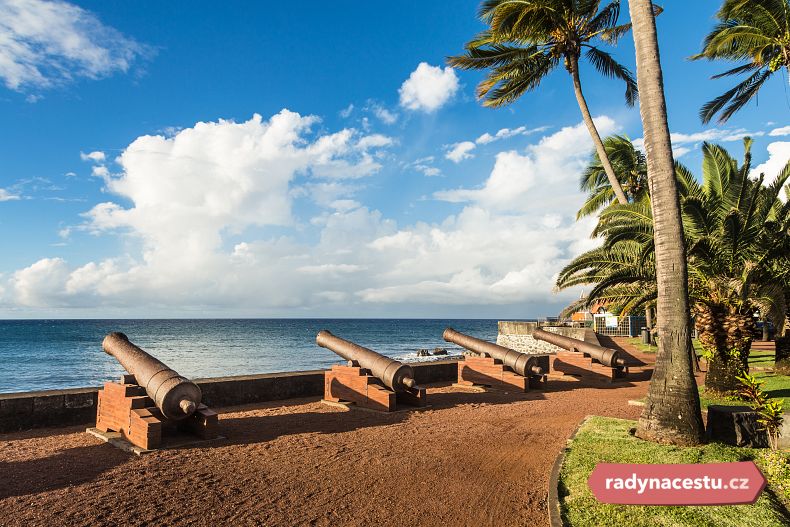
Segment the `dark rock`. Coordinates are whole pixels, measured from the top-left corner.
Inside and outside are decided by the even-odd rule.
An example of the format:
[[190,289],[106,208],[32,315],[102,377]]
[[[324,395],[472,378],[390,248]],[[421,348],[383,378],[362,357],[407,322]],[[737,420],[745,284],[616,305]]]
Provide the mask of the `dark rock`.
[[431,356],[431,353],[429,349],[423,348],[424,349],[419,349],[417,352],[417,356],[421,357],[430,356]]
[[448,353],[448,351],[444,348],[436,347],[438,348],[434,348],[433,353],[433,355],[447,355]]
[[760,448],[769,446],[767,435],[758,422],[758,413],[747,406],[734,406],[712,405],[708,407],[708,415],[706,433],[709,441],[719,442],[735,446],[743,447]]

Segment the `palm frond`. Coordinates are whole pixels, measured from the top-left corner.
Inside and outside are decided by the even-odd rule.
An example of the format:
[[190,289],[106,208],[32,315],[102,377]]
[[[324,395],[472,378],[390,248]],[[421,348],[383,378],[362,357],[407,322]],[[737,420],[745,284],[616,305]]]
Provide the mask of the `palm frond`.
[[596,69],[598,71],[605,76],[617,78],[623,80],[626,84],[625,98],[628,106],[633,106],[638,98],[638,90],[636,81],[631,72],[625,67],[620,64],[609,54],[593,46],[589,46],[585,53],[586,57]]

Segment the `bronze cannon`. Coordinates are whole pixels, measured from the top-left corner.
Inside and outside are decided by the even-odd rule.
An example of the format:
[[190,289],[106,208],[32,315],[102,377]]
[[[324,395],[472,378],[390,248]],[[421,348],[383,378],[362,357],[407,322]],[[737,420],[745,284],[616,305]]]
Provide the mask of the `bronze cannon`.
[[516,373],[524,377],[537,376],[543,376],[545,372],[543,368],[538,364],[538,357],[533,355],[527,354],[473,337],[459,332],[449,327],[444,330],[443,335],[444,340],[455,344],[474,352],[487,355],[499,361]]
[[105,337],[102,343],[103,350],[108,354],[114,356],[129,374],[133,375],[137,384],[145,389],[146,393],[165,417],[174,420],[180,420],[191,416],[200,404],[202,396],[200,388],[193,382],[183,377],[160,361],[129,341],[125,334],[118,332],[112,332]]
[[579,340],[539,329],[536,329],[533,333],[533,338],[550,343],[561,348],[571,351],[577,351],[588,356],[607,367],[622,369],[626,366],[626,362],[619,351]]
[[317,334],[316,342],[319,346],[329,349],[347,360],[356,363],[360,367],[368,370],[386,386],[396,392],[402,392],[416,387],[413,370],[410,366],[380,354],[374,351],[338,337],[326,330],[322,330]]

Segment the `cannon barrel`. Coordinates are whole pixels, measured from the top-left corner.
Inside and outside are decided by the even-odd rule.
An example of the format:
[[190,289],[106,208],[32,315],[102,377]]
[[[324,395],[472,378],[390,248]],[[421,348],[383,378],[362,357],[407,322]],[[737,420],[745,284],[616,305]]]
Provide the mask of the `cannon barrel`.
[[338,337],[326,330],[322,330],[317,334],[316,342],[319,346],[329,349],[347,360],[356,362],[359,366],[368,370],[388,387],[395,391],[403,391],[407,388],[414,388],[416,384],[413,370],[410,366],[380,354],[374,351]]
[[608,367],[621,368],[625,366],[625,359],[620,356],[620,352],[616,350],[593,344],[547,331],[536,329],[533,333],[533,338],[550,343],[567,350],[575,350],[588,355],[602,364]]
[[527,354],[473,337],[459,332],[449,327],[444,330],[443,335],[444,340],[450,342],[454,343],[471,351],[486,354],[495,359],[499,360],[515,372],[522,376],[526,377],[532,375],[544,375],[544,370],[537,363],[537,357]]
[[165,417],[175,420],[179,420],[188,417],[194,413],[201,401],[202,395],[200,388],[191,381],[183,377],[160,361],[129,341],[125,334],[118,332],[114,332],[107,335],[102,342],[102,348],[108,354],[114,356],[125,369],[135,377],[136,383],[144,388],[149,396]]

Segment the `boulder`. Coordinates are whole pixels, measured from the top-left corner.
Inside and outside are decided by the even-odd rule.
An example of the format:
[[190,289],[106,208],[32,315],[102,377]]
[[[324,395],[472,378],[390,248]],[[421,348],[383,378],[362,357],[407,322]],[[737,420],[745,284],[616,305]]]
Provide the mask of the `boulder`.
[[436,347],[433,351],[433,355],[446,355],[449,353],[448,352],[445,348]]

